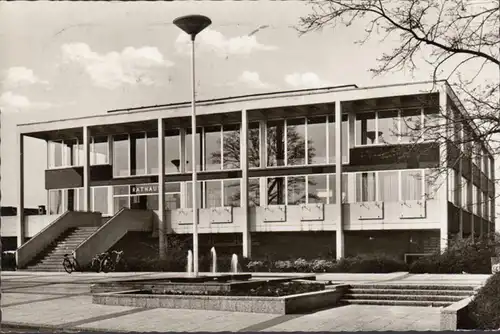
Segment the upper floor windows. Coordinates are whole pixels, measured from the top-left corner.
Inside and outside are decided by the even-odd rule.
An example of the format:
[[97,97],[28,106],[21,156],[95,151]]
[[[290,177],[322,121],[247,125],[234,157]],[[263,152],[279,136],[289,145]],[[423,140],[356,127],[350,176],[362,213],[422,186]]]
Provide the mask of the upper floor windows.
[[[293,166],[335,163],[336,149],[336,129],[334,116],[314,116],[316,117],[299,118],[280,120],[272,120],[267,122],[266,133],[267,152],[267,167],[282,166]],[[349,131],[347,115],[343,115],[342,124],[342,161],[346,164],[349,160]]]
[[407,143],[415,142],[422,137],[422,125],[424,122],[424,111],[420,108],[410,108],[412,109],[394,110],[384,110],[380,111],[364,112],[356,114],[355,129],[355,142],[356,146]]
[[[73,139],[69,139],[57,141],[48,141],[47,154],[47,165],[49,169],[54,168],[61,168],[75,166],[83,166],[84,162],[84,155],[83,144],[81,140],[75,138]],[[96,137],[92,137],[89,145],[90,155],[90,165],[109,164],[109,151],[108,136],[98,136]]]

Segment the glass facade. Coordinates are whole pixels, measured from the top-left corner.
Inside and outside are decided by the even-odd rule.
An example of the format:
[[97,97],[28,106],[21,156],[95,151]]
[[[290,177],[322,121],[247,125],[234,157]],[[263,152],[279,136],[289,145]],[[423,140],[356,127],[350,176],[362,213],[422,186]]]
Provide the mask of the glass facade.
[[[390,202],[438,199],[437,184],[431,170],[418,169],[367,171],[342,174],[342,198],[336,198],[336,175],[327,173],[322,169],[309,168],[305,172],[292,167],[335,164],[336,152],[336,118],[332,115],[312,116],[251,122],[248,126],[248,163],[250,168],[289,167],[277,176],[265,176],[250,178],[248,182],[248,198],[250,206],[270,205],[333,204],[340,200],[345,203],[380,201]],[[192,161],[191,129],[167,129],[161,139],[155,131],[92,137],[90,148],[90,164],[112,164],[114,178],[158,174],[158,158],[159,140],[164,140],[166,174],[189,173],[193,167]],[[423,109],[414,108],[399,110],[380,110],[342,116],[341,123],[343,136],[341,151],[343,163],[349,163],[349,150],[352,146],[375,145],[387,145],[417,141],[421,134],[422,122],[427,119]],[[195,148],[197,159],[196,170],[211,172],[241,169],[241,124],[221,124],[197,127]],[[156,184],[91,187],[91,210],[101,212],[106,215],[113,214],[124,208],[133,208],[159,210],[158,188]],[[216,176],[226,178],[199,181],[197,185],[198,208],[209,208],[225,206],[241,207],[241,180],[230,173],[225,175],[221,173]],[[80,139],[49,142],[48,159],[50,168],[60,168],[68,166],[81,166],[83,162],[83,146]],[[49,214],[60,214],[67,210],[84,210],[83,188],[49,191]],[[170,210],[193,207],[191,182],[172,182],[165,185],[165,209]],[[491,160],[486,151],[476,144],[474,162],[489,175]],[[486,215],[490,211],[487,194],[474,187],[473,192],[473,203],[480,196],[485,199],[483,204],[474,206],[474,212]],[[462,178],[462,190],[458,196],[449,194],[454,202],[466,203],[468,195],[466,181]],[[138,192],[138,186],[152,186],[152,192]],[[450,184],[454,186],[454,175],[449,178]]]

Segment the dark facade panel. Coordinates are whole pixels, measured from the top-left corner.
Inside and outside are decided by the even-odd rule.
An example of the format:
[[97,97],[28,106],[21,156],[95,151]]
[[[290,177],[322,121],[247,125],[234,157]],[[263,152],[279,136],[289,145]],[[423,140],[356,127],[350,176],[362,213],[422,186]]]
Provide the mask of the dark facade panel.
[[472,216],[470,212],[464,211],[463,212],[463,216],[462,220],[463,232],[465,235],[470,234],[472,230]]
[[422,163],[434,163],[437,165],[439,162],[439,148],[438,144],[432,143],[422,143],[424,144],[412,145],[391,145],[358,147],[350,149],[350,166],[363,166],[384,165],[405,164],[407,168],[420,168]]
[[45,189],[49,190],[51,189],[76,188],[83,187],[83,167],[72,167],[68,168],[65,168],[49,170],[45,170]]
[[158,183],[158,175],[151,175],[149,176],[138,176],[124,177],[107,180],[95,181],[91,181],[91,186],[99,186],[122,185],[130,185],[141,184]]
[[[48,170],[45,171],[45,187],[47,190],[51,189],[74,188],[83,187],[83,166],[73,167]],[[94,181],[99,182],[111,180],[113,177],[112,165],[96,165],[90,166],[90,182],[92,186]]]
[[447,158],[448,167],[458,170],[459,169],[460,153],[460,149],[453,143],[447,143],[447,147],[448,159]]
[[456,206],[449,202],[448,203],[448,232],[452,234],[455,234],[460,232],[460,214],[461,208],[456,207]]
[[470,159],[466,158],[467,157],[463,157],[461,158],[462,170],[462,176],[468,180],[472,179],[471,178],[471,164]]

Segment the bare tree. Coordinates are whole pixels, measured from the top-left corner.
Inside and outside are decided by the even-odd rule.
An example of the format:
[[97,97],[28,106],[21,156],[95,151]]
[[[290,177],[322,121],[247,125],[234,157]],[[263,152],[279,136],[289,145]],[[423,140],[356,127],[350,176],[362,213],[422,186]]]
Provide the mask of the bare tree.
[[[381,37],[382,42],[395,33],[399,36],[400,43],[389,52],[381,55],[378,59],[379,66],[370,70],[377,76],[391,71],[408,70],[413,71],[418,70],[417,64],[424,53],[430,54],[423,59],[433,67],[432,79],[454,79],[451,83],[465,103],[469,114],[453,121],[473,121],[479,130],[478,139],[496,143],[494,153],[499,154],[499,142],[495,135],[500,133],[500,102],[499,97],[500,81],[496,80],[478,83],[476,79],[487,72],[499,73],[500,69],[499,51],[500,47],[500,2],[496,0],[475,1],[469,0],[407,0],[403,1],[381,0],[312,0],[312,13],[302,18],[298,28],[301,34],[331,26],[343,25],[348,27],[357,21],[368,22],[365,38],[357,43],[364,43],[376,35]],[[472,65],[476,70],[471,74],[465,65]],[[468,70],[469,78],[465,79],[461,69]]]
[[[389,36],[399,38],[399,43],[388,52],[379,56],[376,67],[369,70],[376,76],[395,71],[408,70],[412,73],[420,69],[418,63],[425,62],[434,69],[430,75],[433,82],[446,79],[463,103],[454,95],[452,110],[440,110],[438,114],[448,122],[438,122],[431,116],[427,117],[425,127],[418,121],[405,124],[406,128],[431,141],[453,147],[447,161],[442,161],[442,165],[447,166],[458,164],[464,157],[474,161],[483,154],[474,150],[478,143],[484,142],[489,144],[494,156],[500,155],[500,81],[497,77],[493,79],[485,79],[489,76],[500,73],[500,0],[404,0],[400,1],[386,0],[312,0],[312,13],[301,18],[298,29],[301,34],[329,27],[350,26],[356,23],[367,24],[364,39],[355,42],[361,44],[378,37],[383,44]],[[417,137],[413,142],[420,142]]]

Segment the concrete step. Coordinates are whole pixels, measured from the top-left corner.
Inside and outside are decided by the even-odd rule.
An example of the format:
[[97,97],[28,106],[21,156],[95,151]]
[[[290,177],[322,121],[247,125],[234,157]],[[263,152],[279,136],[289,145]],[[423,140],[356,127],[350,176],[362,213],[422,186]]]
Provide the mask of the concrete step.
[[464,296],[435,295],[413,295],[391,294],[355,294],[349,293],[345,295],[345,299],[354,300],[365,300],[402,301],[402,300],[409,301],[437,301],[448,302],[453,303],[461,300],[465,298]]
[[470,291],[474,290],[475,286],[465,285],[437,285],[415,284],[411,285],[407,284],[402,285],[398,284],[352,284],[350,288],[361,289],[386,289],[409,290],[451,290]]
[[472,291],[464,290],[436,290],[414,289],[372,289],[354,288],[350,288],[350,293],[361,295],[362,294],[388,294],[397,295],[401,294],[408,295],[439,295],[460,296],[467,297],[472,295],[473,293]]
[[378,300],[356,299],[343,299],[340,301],[347,304],[370,305],[377,305],[400,306],[409,306],[432,307],[445,307],[450,305],[450,302],[434,301],[417,301],[395,300]]

